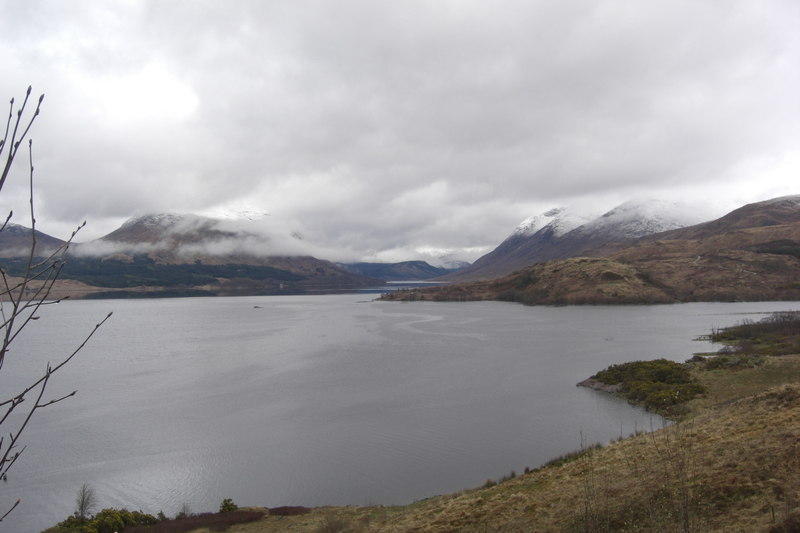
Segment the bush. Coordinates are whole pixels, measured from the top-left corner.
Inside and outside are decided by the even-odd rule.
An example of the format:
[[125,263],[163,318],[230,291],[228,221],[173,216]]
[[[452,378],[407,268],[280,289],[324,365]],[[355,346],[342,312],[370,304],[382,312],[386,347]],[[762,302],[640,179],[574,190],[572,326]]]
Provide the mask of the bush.
[[221,502],[219,512],[222,513],[230,512],[238,510],[238,506],[234,503],[232,499],[226,498]]

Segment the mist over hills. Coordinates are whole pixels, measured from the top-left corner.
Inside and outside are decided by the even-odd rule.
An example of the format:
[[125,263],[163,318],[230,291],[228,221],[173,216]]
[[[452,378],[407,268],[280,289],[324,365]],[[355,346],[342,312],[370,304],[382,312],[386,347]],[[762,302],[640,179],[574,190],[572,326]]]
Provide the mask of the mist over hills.
[[[68,258],[56,287],[56,296],[87,297],[104,297],[276,294],[292,294],[313,291],[350,290],[383,285],[387,280],[422,280],[448,273],[453,270],[434,267],[423,261],[411,261],[393,264],[374,263],[339,264],[311,255],[316,249],[295,233],[271,226],[263,215],[240,218],[215,218],[189,214],[161,213],[133,217],[114,231],[94,241],[70,245]],[[11,275],[23,273],[31,241],[30,229],[11,224],[0,236],[0,257],[5,257],[4,267]],[[65,242],[37,231],[37,256],[64,246]]]
[[[113,297],[210,295],[291,294],[312,291],[348,290],[381,285],[385,281],[347,271],[331,262],[308,255],[309,248],[296,235],[259,231],[259,227],[240,221],[223,220],[200,216],[165,213],[132,218],[116,230],[101,238],[88,243],[71,245],[68,258],[56,287],[56,296],[89,297],[107,296]],[[25,264],[18,255],[20,239],[18,235],[4,232],[0,233],[0,256],[6,257],[5,268],[11,275],[20,274]],[[49,243],[59,244],[64,242],[50,238]]]

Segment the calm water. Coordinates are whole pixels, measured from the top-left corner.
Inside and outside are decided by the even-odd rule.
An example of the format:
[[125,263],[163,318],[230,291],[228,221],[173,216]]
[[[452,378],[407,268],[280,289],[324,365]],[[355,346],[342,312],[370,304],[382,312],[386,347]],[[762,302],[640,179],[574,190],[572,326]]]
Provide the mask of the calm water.
[[485,479],[532,467],[581,445],[581,439],[602,442],[662,422],[607,395],[575,387],[575,383],[612,363],[660,357],[681,361],[711,346],[692,339],[709,331],[768,311],[799,308],[797,303],[691,304],[664,306],[539,308],[502,303],[395,303],[367,301],[372,295],[309,296],[68,302],[47,309],[16,346],[0,375],[0,391],[14,390],[23,376],[68,352],[111,309],[115,315],[54,382],[50,397],[77,388],[79,395],[39,413],[27,432],[28,449],[0,488],[0,506],[22,497],[22,504],[0,527],[8,531],[38,531],[70,515],[78,487],[86,481],[95,487],[101,507],[115,506],[174,515],[185,502],[194,512],[215,510],[224,497],[243,505],[399,504],[484,483]]

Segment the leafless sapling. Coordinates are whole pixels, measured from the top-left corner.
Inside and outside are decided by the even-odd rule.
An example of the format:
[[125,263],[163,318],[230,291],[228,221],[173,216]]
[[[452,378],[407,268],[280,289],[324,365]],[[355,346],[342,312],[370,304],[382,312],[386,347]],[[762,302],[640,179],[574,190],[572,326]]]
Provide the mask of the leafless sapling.
[[[36,220],[34,210],[32,140],[28,139],[30,243],[26,250],[24,268],[13,276],[0,262],[0,373],[11,352],[11,347],[22,331],[38,319],[43,308],[61,301],[50,297],[64,263],[68,249],[77,233],[85,223],[76,229],[68,240],[53,250],[37,249]],[[21,439],[23,432],[36,412],[74,395],[76,391],[57,397],[47,397],[46,390],[52,376],[74,358],[109,317],[110,312],[83,339],[78,346],[57,357],[56,363],[46,362],[40,374],[23,383],[14,383],[16,390],[0,390],[0,478],[5,480],[10,469],[18,460],[26,448]],[[40,96],[33,111],[28,110],[31,91],[29,87],[22,103],[16,111],[14,99],[10,100],[10,108],[4,135],[0,141],[0,162],[5,152],[5,160],[0,177],[0,195],[6,184],[19,151],[39,114],[44,95]],[[6,518],[19,504],[20,500],[0,498],[0,521]],[[9,212],[0,226],[0,232],[9,230],[14,212]],[[46,360],[53,354],[42,354]]]

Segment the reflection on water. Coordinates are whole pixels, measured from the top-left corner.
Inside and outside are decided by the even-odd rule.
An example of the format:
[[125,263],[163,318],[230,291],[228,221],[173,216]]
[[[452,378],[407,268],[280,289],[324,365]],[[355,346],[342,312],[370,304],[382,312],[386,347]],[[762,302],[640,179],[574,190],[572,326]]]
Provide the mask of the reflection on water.
[[39,531],[71,514],[76,490],[85,481],[95,487],[101,505],[175,514],[185,502],[195,511],[215,510],[223,498],[233,498],[239,505],[297,505],[401,503],[481,484],[485,479],[532,467],[581,445],[581,439],[603,442],[662,422],[610,396],[575,387],[575,383],[609,364],[658,357],[683,360],[710,346],[691,340],[715,327],[726,326],[755,313],[798,307],[790,303],[730,304],[694,304],[662,306],[534,308],[502,303],[396,303],[367,301],[364,294],[347,295],[68,302],[48,309],[20,342],[0,377],[3,390],[79,343],[82,335],[111,309],[115,315],[74,362],[66,367],[50,394],[79,388],[78,396],[41,413],[27,432],[28,449],[2,488],[0,504],[21,497],[24,504],[7,520],[12,531]]

